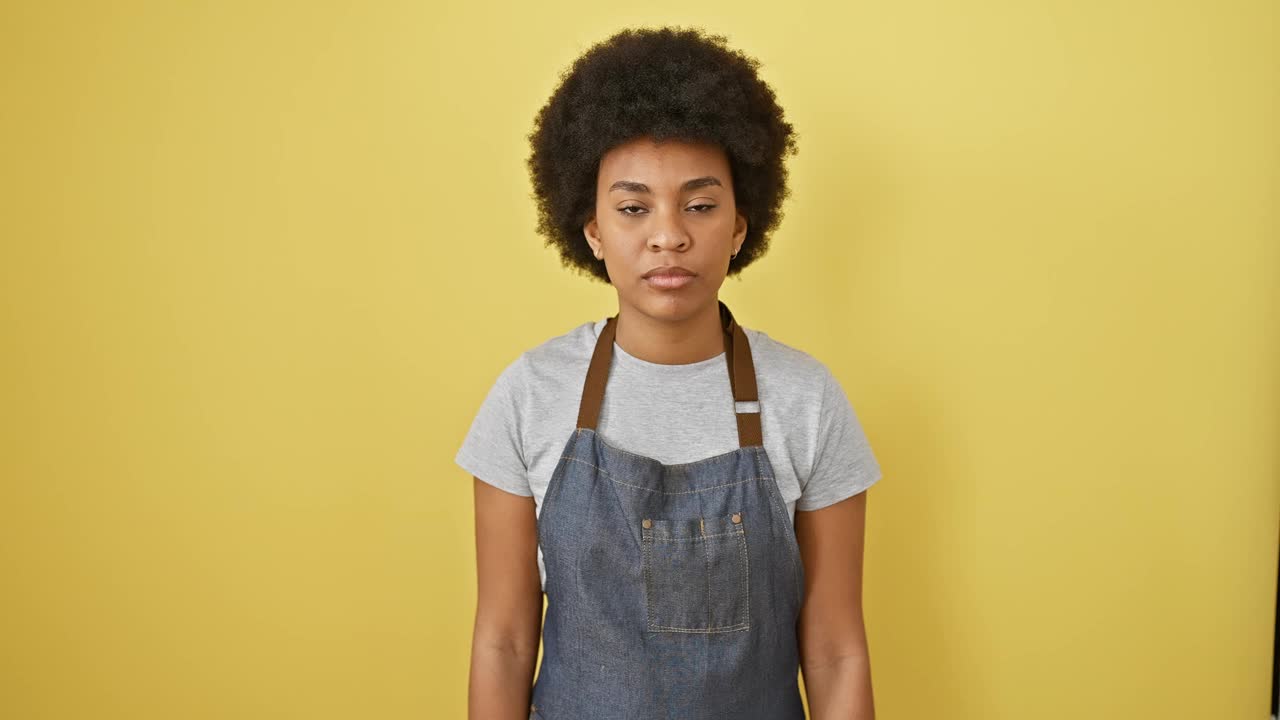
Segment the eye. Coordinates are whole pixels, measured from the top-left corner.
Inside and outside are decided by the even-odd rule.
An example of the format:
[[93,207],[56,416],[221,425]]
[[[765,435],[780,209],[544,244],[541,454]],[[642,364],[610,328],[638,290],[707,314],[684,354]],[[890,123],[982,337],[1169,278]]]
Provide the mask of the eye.
[[[648,213],[647,209],[641,206],[624,206],[617,209],[620,214],[635,216]],[[697,204],[688,208],[698,214],[706,214],[719,205],[711,204]],[[629,212],[634,210],[638,212]]]

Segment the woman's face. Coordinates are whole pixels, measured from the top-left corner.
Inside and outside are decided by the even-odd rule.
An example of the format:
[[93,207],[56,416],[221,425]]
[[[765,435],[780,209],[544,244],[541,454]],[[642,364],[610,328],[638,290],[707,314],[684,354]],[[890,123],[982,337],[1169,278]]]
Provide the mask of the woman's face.
[[[684,320],[717,300],[731,257],[746,238],[746,218],[737,212],[728,158],[718,145],[670,139],[657,144],[651,138],[639,138],[612,149],[602,157],[598,173],[595,216],[584,225],[584,233],[597,258],[603,258],[609,278],[619,294],[619,302],[655,319],[674,321]],[[686,277],[663,275],[661,268],[685,272]]]

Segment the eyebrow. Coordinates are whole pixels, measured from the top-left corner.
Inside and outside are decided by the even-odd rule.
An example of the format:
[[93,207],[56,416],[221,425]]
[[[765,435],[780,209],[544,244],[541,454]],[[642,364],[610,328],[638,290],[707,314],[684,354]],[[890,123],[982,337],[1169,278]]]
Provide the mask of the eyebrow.
[[[620,180],[610,185],[609,192],[617,190],[648,194],[652,191],[648,186],[642,183],[628,180]],[[719,186],[723,187],[721,182],[714,176],[704,176],[686,181],[680,188],[683,192],[709,186]]]

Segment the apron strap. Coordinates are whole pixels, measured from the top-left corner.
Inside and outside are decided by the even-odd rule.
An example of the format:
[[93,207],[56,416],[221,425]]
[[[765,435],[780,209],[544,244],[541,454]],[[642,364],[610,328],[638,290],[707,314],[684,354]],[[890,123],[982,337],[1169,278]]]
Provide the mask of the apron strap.
[[[748,339],[741,326],[737,324],[724,301],[718,301],[722,328],[724,332],[725,352],[735,410],[740,447],[763,446],[756,376]],[[613,354],[612,350],[616,334],[617,314],[607,320],[598,338],[588,369],[581,400],[577,428],[595,429],[598,422]],[[737,404],[743,402],[758,403],[754,412],[739,412]]]

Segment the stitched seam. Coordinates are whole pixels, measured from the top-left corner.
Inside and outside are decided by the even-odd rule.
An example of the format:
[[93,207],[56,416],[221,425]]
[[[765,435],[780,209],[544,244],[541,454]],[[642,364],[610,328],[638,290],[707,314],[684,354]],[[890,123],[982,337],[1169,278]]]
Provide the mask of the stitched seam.
[[655,628],[653,617],[651,594],[650,567],[649,547],[652,543],[652,539],[647,543],[642,534],[643,565],[646,605],[646,612],[647,622],[650,628]]
[[723,626],[712,628],[703,629],[691,628],[683,628],[664,626],[653,626],[653,629],[674,632],[699,633],[724,632],[749,629],[749,625],[745,623],[731,626]]
[[[766,448],[762,445],[753,445],[739,448],[716,455],[684,463],[675,464],[657,463],[666,468],[683,468],[701,464],[714,460],[724,458],[744,450],[754,453],[764,452]],[[628,451],[610,444],[606,441],[596,432],[599,442],[612,450],[622,454],[641,459],[651,463],[656,462],[653,458]],[[577,428],[576,431],[581,432],[590,428]]]
[[794,585],[799,599],[803,594],[803,560],[795,533],[794,525],[785,523],[788,517],[787,509],[779,487],[775,481],[772,486],[764,489],[765,493],[784,522],[785,530],[790,536],[783,539],[784,543],[790,547],[794,546],[792,551],[787,554],[792,555],[793,574],[795,578]]
[[740,538],[740,542],[742,562],[742,579],[743,623],[749,627],[750,623],[750,612],[749,607],[750,603],[749,588],[749,566],[745,535],[745,526],[740,523],[738,534]]
[[707,628],[714,627],[714,623],[713,614],[714,610],[711,593],[711,555],[710,548],[711,544],[703,542],[704,567],[703,578],[705,587],[704,606],[706,613],[704,623]]
[[614,483],[641,490],[669,495],[691,494],[705,492],[757,480],[772,480],[773,478],[766,476],[754,476],[730,483],[702,488],[694,490],[669,492],[636,485],[616,479],[611,472],[588,461],[577,458],[570,457],[562,459],[569,461],[581,463],[594,468],[607,477]]
[[690,537],[658,537],[652,538],[652,542],[672,542],[693,541],[705,539],[709,538],[722,537],[738,534],[738,533],[731,531],[726,533],[707,535],[702,535]]

